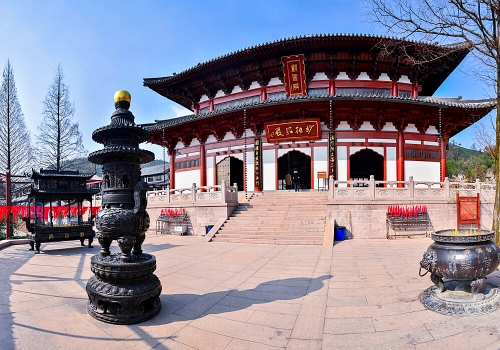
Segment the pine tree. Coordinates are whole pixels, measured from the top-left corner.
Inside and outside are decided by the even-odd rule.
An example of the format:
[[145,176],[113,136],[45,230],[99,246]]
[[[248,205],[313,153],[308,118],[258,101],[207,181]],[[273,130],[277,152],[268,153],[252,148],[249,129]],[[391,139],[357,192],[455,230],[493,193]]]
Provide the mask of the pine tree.
[[43,102],[43,116],[42,121],[38,128],[37,142],[38,160],[40,167],[47,169],[62,170],[71,170],[75,168],[75,159],[84,155],[87,153],[83,146],[82,135],[79,130],[79,126],[78,122],[73,122],[75,110],[74,105],[70,100],[69,87],[63,82],[64,76],[60,63],[55,73],[53,84],[49,86],[47,94]]

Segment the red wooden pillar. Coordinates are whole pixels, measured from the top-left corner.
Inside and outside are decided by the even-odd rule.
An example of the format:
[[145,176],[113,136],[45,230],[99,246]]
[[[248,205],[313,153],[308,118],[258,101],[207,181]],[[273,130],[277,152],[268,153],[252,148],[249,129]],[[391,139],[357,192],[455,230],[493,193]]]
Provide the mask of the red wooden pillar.
[[404,137],[403,132],[398,132],[397,149],[397,163],[396,161],[397,169],[397,181],[404,181],[405,177],[404,170]]
[[267,89],[266,87],[262,87],[261,89],[261,93],[260,100],[262,101],[266,101],[267,99]]
[[334,95],[336,94],[335,87],[335,80],[333,79],[331,79],[329,80],[328,95]]
[[418,98],[418,89],[417,84],[414,84],[412,85],[411,98],[416,99]]
[[397,97],[398,95],[398,88],[397,81],[392,81],[391,92],[391,96]]
[[443,182],[444,182],[444,178],[446,177],[446,138],[444,137],[442,138],[441,139],[440,149],[441,151],[441,160],[440,158],[441,166],[441,177],[440,181]]
[[[206,163],[206,154],[205,145],[203,142],[200,146],[200,187],[207,186],[207,182]],[[201,189],[202,192],[205,192],[205,189]]]
[[173,149],[169,149],[168,152],[170,156],[170,189],[176,188],[175,187],[175,149],[171,148]]

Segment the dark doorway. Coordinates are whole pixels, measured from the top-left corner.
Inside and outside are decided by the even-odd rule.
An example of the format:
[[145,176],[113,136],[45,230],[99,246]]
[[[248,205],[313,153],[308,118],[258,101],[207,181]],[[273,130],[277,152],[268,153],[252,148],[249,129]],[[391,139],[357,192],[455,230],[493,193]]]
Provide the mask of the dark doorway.
[[300,180],[300,189],[311,189],[311,157],[301,152],[293,150],[289,152],[278,158],[278,177],[279,189],[285,189],[285,177],[287,173],[293,174],[293,172],[295,169],[299,172]]
[[384,180],[384,157],[372,150],[368,149],[363,149],[350,156],[350,179],[369,179],[370,175],[374,175],[375,180],[382,181]]
[[236,183],[238,187],[238,191],[243,191],[244,166],[243,161],[233,157],[227,157],[220,161],[217,165],[217,185],[221,185],[223,180],[225,180],[227,185],[232,185]]

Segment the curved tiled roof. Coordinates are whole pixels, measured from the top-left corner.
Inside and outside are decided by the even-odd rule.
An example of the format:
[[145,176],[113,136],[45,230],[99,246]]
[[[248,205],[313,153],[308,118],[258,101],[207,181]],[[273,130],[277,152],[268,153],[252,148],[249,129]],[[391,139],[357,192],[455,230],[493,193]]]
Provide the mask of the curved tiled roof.
[[[310,40],[328,38],[354,38],[356,39],[363,38],[379,40],[385,39],[392,40],[403,40],[395,37],[388,37],[376,35],[362,34],[336,33],[330,33],[326,34],[313,34],[283,38],[251,46],[225,54],[198,64],[197,65],[170,76],[155,78],[143,78],[144,84],[146,86],[178,80],[186,75],[202,71],[205,68],[216,62],[223,61],[226,59],[232,59],[242,55],[247,56],[249,51],[260,50],[264,51],[268,48],[274,45],[283,45],[287,43],[305,39]],[[451,44],[439,45],[418,41],[404,40],[405,42],[432,46],[439,46],[444,48],[457,49],[468,49],[468,44],[464,42]]]
[[[220,90],[231,91],[234,86],[277,77],[282,76],[281,57],[300,53],[306,53],[307,71],[311,73],[337,71],[345,71],[355,60],[355,66],[361,71],[374,70],[380,73],[400,74],[410,76],[422,86],[422,95],[432,95],[447,77],[465,57],[471,48],[465,43],[440,45],[372,35],[326,34],[318,34],[281,39],[241,49],[198,64],[179,73],[169,76],[143,79],[143,84],[161,95],[190,109],[193,103],[197,103],[202,95],[210,96]],[[395,64],[396,56],[384,55],[385,59],[377,60],[377,50],[373,51],[383,39],[408,46],[406,51],[415,52],[412,46],[425,45],[427,52],[438,52],[439,58],[430,60],[425,64],[413,67],[404,59]],[[376,66],[372,66],[374,61],[378,62]],[[445,49],[445,53],[439,52]]]
[[417,99],[406,97],[380,96],[376,95],[362,95],[356,94],[354,95],[329,95],[303,96],[286,97],[263,101],[259,101],[247,103],[243,102],[241,104],[210,112],[190,115],[159,121],[153,123],[140,125],[147,130],[157,130],[161,129],[189,123],[189,122],[213,117],[240,110],[256,108],[272,105],[295,102],[303,100],[305,101],[310,100],[333,100],[363,100],[386,101],[404,103],[427,105],[446,108],[453,107],[470,109],[489,108],[493,109],[497,103],[496,99],[472,100],[461,100],[454,98],[421,97]]

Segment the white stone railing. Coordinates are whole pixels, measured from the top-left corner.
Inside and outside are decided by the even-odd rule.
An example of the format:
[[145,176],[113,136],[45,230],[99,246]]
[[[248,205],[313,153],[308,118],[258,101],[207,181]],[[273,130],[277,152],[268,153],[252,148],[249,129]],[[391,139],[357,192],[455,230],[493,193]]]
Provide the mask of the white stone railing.
[[182,188],[153,191],[148,191],[148,205],[155,206],[155,204],[177,204],[181,205],[190,204],[238,204],[238,189],[236,184],[233,186],[228,186],[224,180],[221,185],[211,186],[198,186],[194,183],[190,188]]
[[478,180],[474,183],[450,182],[446,177],[444,182],[414,181],[410,175],[409,181],[376,181],[372,175],[369,180],[360,179],[344,181],[329,179],[329,201],[340,201],[344,200],[351,201],[395,200],[405,199],[412,200],[440,200],[447,201],[456,199],[456,192],[463,196],[476,196],[479,192],[481,199],[489,201],[493,201],[495,196],[495,185],[490,183],[485,183]]

